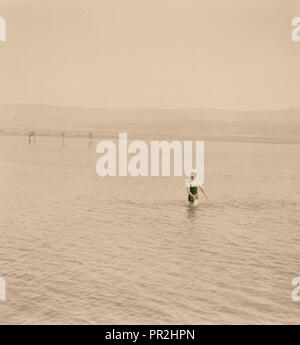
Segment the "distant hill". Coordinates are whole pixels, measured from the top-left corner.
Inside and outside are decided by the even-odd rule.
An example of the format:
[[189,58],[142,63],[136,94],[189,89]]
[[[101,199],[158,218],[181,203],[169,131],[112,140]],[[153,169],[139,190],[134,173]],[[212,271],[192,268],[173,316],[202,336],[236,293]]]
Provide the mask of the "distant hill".
[[143,138],[196,138],[210,140],[224,140],[282,142],[300,143],[300,108],[294,108],[272,111],[235,111],[215,109],[112,109],[68,107],[41,105],[20,105],[10,104],[8,105],[0,105],[0,133],[24,135],[31,130],[37,131],[39,135],[57,135],[63,130],[70,136],[85,136],[87,132],[91,131],[98,137],[116,136],[120,131],[124,131],[133,136]]

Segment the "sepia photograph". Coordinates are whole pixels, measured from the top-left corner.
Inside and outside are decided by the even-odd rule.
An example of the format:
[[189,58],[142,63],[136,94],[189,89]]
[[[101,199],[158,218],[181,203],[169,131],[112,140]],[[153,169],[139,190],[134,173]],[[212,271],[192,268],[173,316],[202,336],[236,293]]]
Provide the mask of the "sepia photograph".
[[[0,325],[116,325],[103,333],[103,341],[134,342],[168,340],[197,340],[196,325],[300,325],[300,1],[293,0],[0,0]],[[138,329],[128,333],[121,325],[157,325],[145,334]]]

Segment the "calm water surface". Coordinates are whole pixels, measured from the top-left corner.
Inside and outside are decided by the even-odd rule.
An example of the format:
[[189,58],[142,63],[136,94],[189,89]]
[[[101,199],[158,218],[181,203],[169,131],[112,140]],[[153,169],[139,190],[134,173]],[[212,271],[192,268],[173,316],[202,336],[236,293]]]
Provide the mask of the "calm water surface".
[[86,139],[67,139],[67,146],[61,146],[59,138],[39,137],[36,145],[28,145],[25,136],[0,136],[0,276],[7,280],[7,302],[0,302],[0,323],[167,323],[300,323],[300,304],[291,300],[292,278],[300,275],[300,145],[226,142],[205,142],[205,190],[209,198],[193,209],[187,208],[184,178],[131,178],[100,178],[95,171],[96,159],[95,146],[89,147]]

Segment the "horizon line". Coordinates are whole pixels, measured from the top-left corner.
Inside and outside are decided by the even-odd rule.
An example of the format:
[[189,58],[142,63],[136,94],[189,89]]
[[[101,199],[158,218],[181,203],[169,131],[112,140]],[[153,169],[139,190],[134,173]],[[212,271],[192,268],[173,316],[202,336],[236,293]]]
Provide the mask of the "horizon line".
[[294,109],[300,109],[300,105],[298,106],[290,106],[278,108],[270,108],[240,109],[230,108],[208,107],[165,107],[156,107],[144,106],[142,107],[138,106],[116,107],[87,106],[75,105],[64,105],[36,103],[0,103],[0,107],[3,106],[41,106],[48,107],[71,108],[81,109],[98,110],[213,110],[217,111],[250,112],[277,112],[289,110]]

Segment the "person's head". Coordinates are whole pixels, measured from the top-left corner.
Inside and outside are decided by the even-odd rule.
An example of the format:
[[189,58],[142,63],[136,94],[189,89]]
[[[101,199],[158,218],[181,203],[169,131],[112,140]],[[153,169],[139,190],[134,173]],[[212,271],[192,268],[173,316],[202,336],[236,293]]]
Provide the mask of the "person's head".
[[193,172],[191,174],[191,180],[194,180],[196,176],[196,174],[197,173]]

